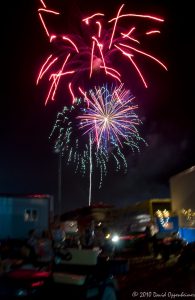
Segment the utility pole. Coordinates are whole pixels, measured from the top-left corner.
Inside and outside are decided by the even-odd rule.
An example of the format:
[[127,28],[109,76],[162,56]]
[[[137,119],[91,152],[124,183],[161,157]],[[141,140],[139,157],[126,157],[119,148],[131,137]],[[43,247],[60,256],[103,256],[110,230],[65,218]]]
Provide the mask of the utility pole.
[[59,150],[58,155],[58,214],[60,218],[61,211],[62,197],[62,155],[61,150]]
[[[60,148],[55,148],[54,152],[58,155],[58,156],[57,160],[58,158],[57,165],[58,163],[57,178],[57,209],[56,211],[59,217],[60,217],[61,212],[62,196],[62,152]],[[55,206],[56,208],[56,205]]]

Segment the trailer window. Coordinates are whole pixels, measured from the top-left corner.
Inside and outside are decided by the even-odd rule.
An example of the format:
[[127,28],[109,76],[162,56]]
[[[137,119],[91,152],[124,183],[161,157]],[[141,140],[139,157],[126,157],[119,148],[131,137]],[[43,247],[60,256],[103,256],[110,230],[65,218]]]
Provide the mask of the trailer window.
[[31,216],[32,220],[33,221],[37,221],[38,217],[38,213],[36,209],[33,209],[32,212]]
[[35,209],[25,209],[24,214],[24,221],[27,222],[34,222],[38,220],[38,211]]

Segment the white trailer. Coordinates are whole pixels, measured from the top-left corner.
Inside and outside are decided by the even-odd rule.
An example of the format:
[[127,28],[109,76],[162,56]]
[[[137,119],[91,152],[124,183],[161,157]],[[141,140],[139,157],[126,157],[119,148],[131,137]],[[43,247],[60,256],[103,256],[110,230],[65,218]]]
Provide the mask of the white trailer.
[[174,212],[178,215],[179,219],[179,224],[180,230],[182,237],[186,239],[188,242],[195,241],[195,166],[192,167],[171,177],[170,180],[170,187],[172,203],[172,208]]

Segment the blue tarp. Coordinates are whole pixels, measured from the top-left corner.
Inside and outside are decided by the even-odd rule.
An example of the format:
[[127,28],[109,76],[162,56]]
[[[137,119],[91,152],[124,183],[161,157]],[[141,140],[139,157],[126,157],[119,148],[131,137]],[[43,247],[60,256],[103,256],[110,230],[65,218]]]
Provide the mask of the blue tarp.
[[183,239],[187,241],[188,243],[195,242],[195,228],[179,228],[179,233],[182,238]]

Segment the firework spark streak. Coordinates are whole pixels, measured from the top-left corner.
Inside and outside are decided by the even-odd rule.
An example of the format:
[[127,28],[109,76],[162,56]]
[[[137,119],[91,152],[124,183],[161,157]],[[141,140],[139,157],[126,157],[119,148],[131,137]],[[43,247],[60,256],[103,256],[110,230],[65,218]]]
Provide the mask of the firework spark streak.
[[[63,85],[66,91],[68,91],[73,104],[75,97],[81,97],[81,91],[85,90],[94,85],[94,81],[101,77],[105,81],[113,82],[119,86],[122,81],[125,82],[125,69],[122,65],[122,60],[127,60],[129,66],[134,72],[146,88],[149,86],[140,66],[137,62],[137,57],[141,56],[156,63],[165,70],[168,70],[164,63],[149,53],[144,51],[141,47],[140,36],[146,37],[146,40],[160,31],[157,25],[161,25],[164,20],[154,16],[142,14],[123,13],[124,5],[119,8],[114,18],[108,21],[103,13],[98,12],[86,17],[81,20],[81,26],[79,35],[68,33],[61,34],[53,33],[48,28],[46,20],[48,15],[54,15],[54,17],[59,17],[60,13],[48,8],[44,2],[40,0],[41,6],[38,10],[40,20],[49,41],[55,49],[44,61],[37,78],[37,85],[44,77],[49,83],[48,92],[45,101],[45,105],[51,100],[55,100],[59,85]],[[139,32],[138,25],[144,21],[147,25],[142,36]],[[137,20],[139,21],[137,26]]]
[[[127,163],[123,149],[130,148],[133,152],[135,149],[139,151],[139,142],[144,141],[139,135],[137,128],[141,123],[135,111],[138,107],[132,104],[134,99],[129,90],[123,89],[123,85],[109,89],[107,85],[90,90],[85,101],[80,101],[76,102],[70,107],[64,107],[63,111],[58,113],[56,122],[51,133],[50,137],[54,142],[54,149],[61,152],[67,164],[73,163],[75,166],[75,173],[80,171],[83,175],[87,174],[87,170],[93,170],[92,165],[97,167],[100,171],[100,186],[101,188],[103,176],[107,174],[107,166],[109,162],[114,163],[116,167],[116,171],[123,169],[127,172]],[[82,105],[86,102],[86,108]]]

